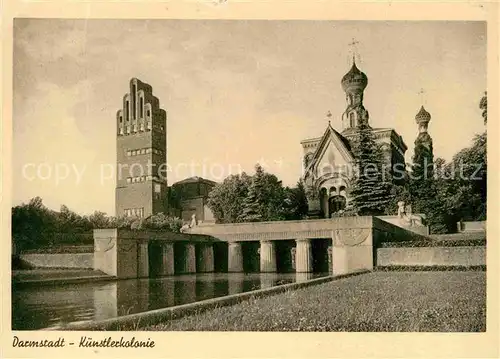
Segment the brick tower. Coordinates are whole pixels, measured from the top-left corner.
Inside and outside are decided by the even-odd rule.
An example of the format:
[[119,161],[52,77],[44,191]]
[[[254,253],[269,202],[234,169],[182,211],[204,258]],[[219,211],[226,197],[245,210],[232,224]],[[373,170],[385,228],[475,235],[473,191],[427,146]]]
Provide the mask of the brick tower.
[[116,119],[117,123],[117,168],[116,203],[116,216],[130,216],[147,217],[153,214],[167,211],[166,146],[166,111],[159,107],[159,100],[153,95],[151,86],[133,77],[130,81],[130,90],[123,98],[123,108],[117,111]]

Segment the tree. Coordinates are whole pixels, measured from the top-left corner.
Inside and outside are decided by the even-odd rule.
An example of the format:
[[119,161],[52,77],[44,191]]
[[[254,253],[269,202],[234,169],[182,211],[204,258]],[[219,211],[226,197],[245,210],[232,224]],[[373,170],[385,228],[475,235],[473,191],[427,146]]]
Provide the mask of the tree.
[[482,116],[484,120],[484,124],[486,125],[487,121],[487,92],[485,92],[480,102],[479,107],[482,111]]
[[262,204],[264,200],[263,196],[264,192],[264,172],[261,166],[257,164],[256,168],[256,172],[254,176],[252,176],[251,181],[247,194],[243,200],[243,209],[239,219],[244,222],[255,222],[262,221],[265,215],[262,210]]
[[[487,184],[487,137],[486,132],[474,136],[472,145],[457,152],[450,163],[446,163],[443,159],[436,159],[434,166],[434,177],[425,181],[417,182],[413,179],[412,188],[412,197],[416,205],[416,212],[424,213],[427,218],[427,222],[430,227],[431,233],[444,233],[456,230],[456,222],[463,220],[486,220]],[[486,92],[480,102],[479,108],[483,110],[482,115],[485,125],[487,121],[487,103]]]
[[301,178],[297,183],[296,187],[292,188],[286,187],[285,190],[285,203],[286,219],[291,220],[299,220],[305,218],[308,212],[308,204],[304,182]]
[[54,234],[57,228],[56,214],[47,208],[40,197],[36,197],[30,200],[28,204],[22,204],[12,208],[12,236],[17,248],[21,250],[26,249],[30,249],[45,246],[53,243],[54,239]]
[[458,219],[467,220],[484,220],[486,216],[487,186],[487,168],[486,145],[486,132],[482,134],[475,136],[471,147],[465,148],[460,151],[454,156],[452,162],[446,167],[449,175],[452,179],[447,181],[449,197],[446,199],[449,206]]
[[264,172],[263,168],[258,163],[255,167],[255,175],[252,176],[247,195],[243,202],[243,211],[239,220],[246,222],[282,220],[286,219],[285,206],[285,190],[281,183],[275,175]]
[[251,181],[251,177],[244,172],[240,175],[232,175],[228,177],[221,183],[216,185],[209,193],[207,204],[216,219],[216,223],[233,223],[238,222],[243,212],[243,203],[244,199],[247,195]]
[[427,132],[424,132],[419,134],[415,141],[415,145],[409,185],[413,208],[414,211],[421,213],[428,207],[435,197],[434,174],[434,161],[432,140]]
[[391,200],[391,187],[390,183],[386,182],[383,175],[382,158],[382,153],[380,148],[375,142],[372,128],[368,125],[367,121],[360,121],[356,129],[356,136],[353,142],[353,151],[355,159],[356,172],[353,179],[353,184],[350,191],[350,195],[351,199],[348,203],[347,211],[355,213],[359,215],[377,215],[384,212]]
[[102,228],[110,228],[110,218],[106,216],[106,213],[100,211],[96,211],[92,214],[86,219],[89,223],[93,229]]
[[166,232],[172,232],[179,233],[181,228],[183,224],[181,219],[176,217],[167,216],[162,213],[158,213],[147,218],[142,222],[142,228],[151,229]]

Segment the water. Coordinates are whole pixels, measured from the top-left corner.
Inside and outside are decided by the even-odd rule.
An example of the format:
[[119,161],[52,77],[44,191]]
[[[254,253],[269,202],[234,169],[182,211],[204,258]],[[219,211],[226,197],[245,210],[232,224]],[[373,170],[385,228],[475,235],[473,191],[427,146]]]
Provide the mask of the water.
[[279,285],[307,280],[327,275],[327,273],[289,273],[285,274],[269,273],[207,273],[148,279],[135,279],[106,282],[83,283],[70,285],[27,287],[12,289],[12,330],[30,330],[54,327],[73,322],[84,322],[107,319],[120,316],[179,305]]

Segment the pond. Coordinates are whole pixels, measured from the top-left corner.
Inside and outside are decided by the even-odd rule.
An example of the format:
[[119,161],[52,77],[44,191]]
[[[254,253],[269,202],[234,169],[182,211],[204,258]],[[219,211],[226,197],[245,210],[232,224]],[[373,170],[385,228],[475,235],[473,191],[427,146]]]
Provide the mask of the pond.
[[207,273],[173,276],[157,278],[120,280],[109,282],[95,282],[47,286],[29,286],[12,289],[12,330],[31,330],[47,328],[55,328],[64,324],[76,322],[83,322],[107,319],[119,316],[180,305],[284,284],[303,281],[328,275],[328,273]]

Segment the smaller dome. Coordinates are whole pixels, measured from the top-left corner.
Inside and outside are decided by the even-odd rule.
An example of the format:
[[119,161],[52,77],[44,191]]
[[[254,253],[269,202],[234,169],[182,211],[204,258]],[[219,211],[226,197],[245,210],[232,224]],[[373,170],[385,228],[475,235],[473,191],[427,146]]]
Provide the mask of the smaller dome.
[[430,113],[426,111],[424,107],[422,106],[420,110],[415,117],[416,122],[429,122],[431,118],[431,117]]
[[356,88],[361,90],[365,89],[368,83],[367,76],[363,72],[359,70],[354,62],[349,72],[342,78],[341,83],[343,90],[346,91]]

